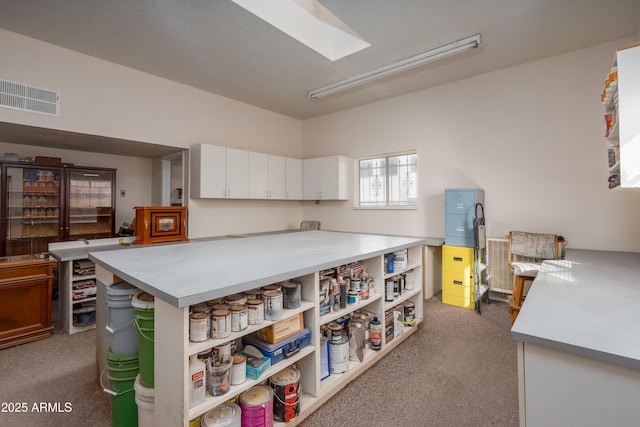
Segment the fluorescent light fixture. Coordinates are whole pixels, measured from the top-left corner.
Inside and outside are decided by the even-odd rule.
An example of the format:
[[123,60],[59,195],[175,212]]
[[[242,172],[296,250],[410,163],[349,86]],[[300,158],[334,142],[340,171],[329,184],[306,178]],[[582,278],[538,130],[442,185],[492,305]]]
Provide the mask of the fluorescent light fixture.
[[382,66],[346,79],[309,92],[308,97],[313,99],[317,99],[326,96],[373,81],[385,77],[431,62],[477,47],[481,45],[480,34],[476,35],[450,43],[446,45],[412,56],[387,65]]
[[340,59],[370,46],[367,42],[316,0],[231,0],[235,3],[332,61]]

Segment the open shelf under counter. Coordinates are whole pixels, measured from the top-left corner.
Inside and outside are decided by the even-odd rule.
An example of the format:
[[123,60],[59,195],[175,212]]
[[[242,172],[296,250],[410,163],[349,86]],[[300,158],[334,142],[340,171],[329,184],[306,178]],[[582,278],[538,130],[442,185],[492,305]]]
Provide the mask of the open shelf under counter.
[[300,307],[293,309],[284,309],[282,318],[275,321],[266,320],[259,324],[255,325],[250,325],[245,329],[241,331],[231,333],[228,337],[217,339],[212,338],[205,341],[197,342],[190,341],[188,347],[188,355],[190,356],[214,347],[220,346],[228,342],[245,336],[295,315],[313,309],[315,306],[313,302],[302,300]]
[[189,409],[189,419],[192,419],[239,395],[250,388],[263,382],[273,375],[294,364],[315,351],[315,347],[311,346],[307,346],[294,355],[279,362],[272,366],[259,377],[256,379],[247,378],[242,384],[230,386],[230,391],[220,396],[212,396],[207,392],[206,398],[204,402],[194,407]]
[[360,299],[357,303],[353,304],[349,304],[343,309],[338,312],[328,313],[320,316],[320,325],[326,324],[336,320],[343,316],[347,315],[367,306],[372,303],[380,299],[383,296],[379,294],[375,294],[366,299]]
[[416,318],[416,325],[404,328],[401,334],[400,334],[387,343],[379,350],[366,349],[364,358],[362,362],[353,361],[349,361],[349,366],[346,372],[338,374],[332,374],[321,382],[320,396],[326,398],[322,401],[325,401],[339,391],[348,383],[357,377],[414,333],[417,331],[417,326],[422,322],[423,318]]
[[421,293],[421,288],[415,288],[404,292],[392,301],[385,301],[384,305],[385,311],[393,308],[397,306],[411,298]]
[[405,269],[397,271],[391,272],[392,273],[385,272],[384,277],[385,280],[389,278],[391,278],[397,275],[405,274],[411,271],[416,269],[421,268],[422,264],[420,263],[413,263],[409,265]]

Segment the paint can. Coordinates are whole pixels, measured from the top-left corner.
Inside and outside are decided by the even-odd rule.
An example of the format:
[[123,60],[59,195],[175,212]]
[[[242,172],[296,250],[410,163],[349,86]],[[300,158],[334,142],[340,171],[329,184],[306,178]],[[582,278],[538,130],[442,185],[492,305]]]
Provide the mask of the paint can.
[[301,304],[301,284],[297,282],[285,282],[282,284],[283,300],[283,305],[284,309],[292,309],[299,308]]
[[350,290],[348,294],[348,304],[355,304],[358,302],[359,298],[359,291],[354,290]]
[[215,310],[212,315],[211,330],[211,337],[215,339],[226,338],[231,334],[231,312],[228,310]]
[[264,309],[264,316],[265,320],[273,321],[277,320],[281,320],[283,316],[283,296],[282,291],[278,290],[268,290],[263,293]]
[[376,292],[375,287],[375,283],[373,278],[371,277],[370,277],[367,282],[368,282],[369,290],[369,297],[373,297],[374,296]]
[[350,281],[350,290],[353,291],[359,291],[361,288],[361,280],[352,278]]
[[237,354],[232,356],[233,362],[231,369],[230,378],[231,385],[238,385],[244,383],[246,379],[246,356],[241,354]]
[[292,420],[300,414],[300,395],[302,394],[300,388],[300,372],[295,368],[286,368],[269,378],[269,383],[273,391],[274,398],[273,403],[273,420],[287,423]]
[[234,345],[236,340],[234,340],[215,347],[212,350],[212,359],[221,360],[225,356],[230,356],[235,350]]
[[190,321],[189,336],[191,341],[196,342],[200,342],[205,341],[210,338],[210,318],[209,314],[201,312],[196,312],[190,315]]
[[375,318],[370,322],[369,326],[370,336],[370,346],[372,350],[381,350],[382,334],[382,326],[380,322],[377,317],[373,317]]
[[282,290],[282,286],[279,284],[269,284],[271,285],[266,285],[261,288],[263,291],[263,295],[264,297],[264,292],[269,291],[280,291]]
[[392,278],[388,278],[385,282],[385,301],[390,302],[394,300],[394,281]]
[[407,301],[404,303],[403,316],[403,322],[405,326],[414,326],[416,321],[415,316],[415,305],[413,302]]
[[191,311],[194,313],[202,313],[211,314],[212,310],[210,306],[205,303],[200,303],[191,306]]
[[237,294],[233,294],[226,297],[225,298],[225,303],[229,305],[229,306],[240,305],[245,305],[247,300],[247,296],[245,294],[239,293]]
[[365,300],[369,298],[369,284],[367,281],[363,280],[361,283],[360,292],[360,298],[361,300]]
[[269,381],[274,393],[273,412],[274,421],[284,422],[288,422],[299,416],[301,391],[299,381],[300,377],[300,373],[296,368],[288,367],[270,377]]
[[248,326],[248,310],[246,305],[234,305],[230,307],[231,317],[231,332],[237,332],[245,330]]
[[223,403],[223,404],[211,410],[201,417],[201,427],[241,427],[241,410],[238,405],[231,403]]
[[343,336],[339,341],[333,340],[333,335],[330,344],[330,356],[331,374],[338,374],[346,372],[348,370],[349,358],[349,340],[347,336]]
[[243,427],[273,427],[273,403],[274,397],[272,388],[268,386],[259,386],[252,387],[241,394],[239,398],[239,405],[241,409],[241,423]]
[[333,341],[341,341],[342,339],[342,328],[339,324],[335,322],[332,322],[327,325],[327,327],[330,335],[330,339],[333,343]]
[[244,293],[246,294],[248,300],[255,299],[257,299],[262,300],[263,290],[259,288],[255,289],[249,290]]
[[212,312],[218,310],[229,310],[231,306],[230,305],[223,302],[222,303],[218,303],[212,306],[211,305],[212,311]]
[[261,324],[264,320],[264,304],[262,299],[250,299],[247,301],[248,317],[248,325],[254,325]]

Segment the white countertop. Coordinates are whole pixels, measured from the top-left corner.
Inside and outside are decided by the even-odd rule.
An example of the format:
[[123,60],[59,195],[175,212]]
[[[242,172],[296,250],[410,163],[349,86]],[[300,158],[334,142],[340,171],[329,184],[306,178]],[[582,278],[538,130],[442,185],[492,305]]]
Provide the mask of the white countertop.
[[517,340],[635,369],[640,369],[640,253],[598,251],[567,249],[565,261],[545,261],[542,268],[531,289],[512,329],[512,336]]
[[405,248],[425,244],[423,238],[357,234],[325,231],[299,232],[209,241],[192,241],[175,245],[139,246],[134,250],[119,250],[89,253],[89,258],[133,285],[177,307],[182,307],[311,273]]

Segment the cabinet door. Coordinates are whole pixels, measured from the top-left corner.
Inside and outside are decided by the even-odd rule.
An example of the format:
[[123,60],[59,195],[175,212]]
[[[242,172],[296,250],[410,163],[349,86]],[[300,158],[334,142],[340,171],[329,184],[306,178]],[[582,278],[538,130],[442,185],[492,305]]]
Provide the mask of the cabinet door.
[[321,198],[320,180],[321,160],[320,158],[315,158],[313,159],[305,159],[303,163],[304,171],[303,187],[304,189],[303,195],[305,200],[317,200]]
[[285,157],[272,155],[268,155],[268,192],[270,199],[279,200],[285,199],[285,182],[286,178],[285,171]]
[[256,199],[264,199],[269,198],[269,156],[266,154],[253,152],[249,152],[248,157],[249,168],[248,173],[249,198]]
[[249,179],[249,153],[248,151],[231,148],[226,148],[226,166],[227,198],[242,199],[249,199],[249,187],[248,183]]
[[320,174],[320,194],[322,199],[335,200],[346,200],[347,198],[346,175],[347,159],[341,156],[321,157]]
[[2,243],[2,256],[7,256],[42,253],[48,250],[48,243],[65,240],[65,234],[63,217],[62,182],[62,169],[36,165],[31,165],[26,167],[9,164],[3,164],[2,177]]
[[65,227],[67,240],[76,240],[80,238],[93,239],[114,237],[115,199],[114,195],[115,177],[115,171],[111,170],[85,169],[69,169],[68,174],[68,184],[67,192],[69,200],[65,214],[68,218]]
[[190,147],[190,178],[191,182],[190,191],[191,197],[198,198],[225,198],[227,193],[226,180],[226,147],[217,146],[205,144],[198,144]]
[[289,200],[303,200],[303,160],[291,158],[285,158],[285,198]]

